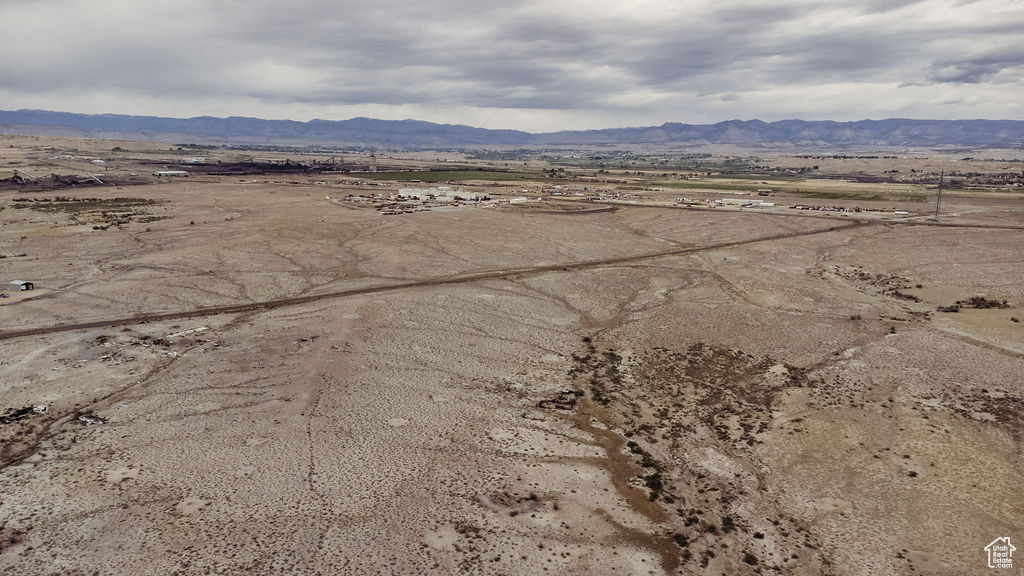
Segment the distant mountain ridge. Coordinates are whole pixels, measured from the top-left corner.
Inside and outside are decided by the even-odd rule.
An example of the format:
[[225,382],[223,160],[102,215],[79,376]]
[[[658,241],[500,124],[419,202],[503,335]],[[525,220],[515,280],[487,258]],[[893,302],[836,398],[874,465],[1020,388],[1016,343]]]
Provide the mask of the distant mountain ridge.
[[110,114],[93,115],[21,109],[16,111],[0,111],[0,132],[19,134],[160,140],[175,142],[304,145],[355,145],[423,149],[482,146],[587,145],[641,143],[701,145],[708,144],[729,144],[753,146],[953,146],[1024,147],[1024,121],[1006,120],[925,120],[903,119],[866,120],[851,122],[787,120],[773,122],[733,120],[704,125],[695,125],[669,122],[658,126],[558,132],[535,134],[514,130],[496,130],[412,120],[391,121],[367,118],[355,118],[341,121],[313,120],[306,122],[238,117],[219,118],[215,117],[175,118]]

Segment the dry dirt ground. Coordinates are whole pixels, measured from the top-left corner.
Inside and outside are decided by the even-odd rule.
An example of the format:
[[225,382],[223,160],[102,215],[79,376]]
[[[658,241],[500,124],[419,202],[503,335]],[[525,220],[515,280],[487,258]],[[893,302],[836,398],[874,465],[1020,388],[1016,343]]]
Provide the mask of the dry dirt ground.
[[1024,538],[1024,240],[1024,207],[1002,206],[983,221],[1008,228],[926,226],[741,212],[637,207],[578,214],[513,206],[473,207],[391,216],[330,201],[322,186],[203,177],[158,184],[88,189],[35,194],[49,201],[16,208],[15,192],[0,196],[0,280],[34,280],[38,290],[0,301],[0,573],[13,575],[234,574],[987,574],[985,546],[997,537]]

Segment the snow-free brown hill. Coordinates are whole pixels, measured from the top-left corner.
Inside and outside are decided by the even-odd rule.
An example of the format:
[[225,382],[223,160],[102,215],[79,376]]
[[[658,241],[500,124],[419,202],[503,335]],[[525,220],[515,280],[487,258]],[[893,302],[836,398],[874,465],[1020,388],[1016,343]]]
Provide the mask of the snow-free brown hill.
[[786,120],[774,122],[732,120],[708,125],[694,125],[670,122],[657,126],[533,134],[515,130],[492,130],[462,125],[441,124],[412,120],[395,121],[361,118],[340,121],[316,120],[305,122],[238,117],[220,118],[210,117],[172,118],[110,114],[92,115],[36,110],[0,111],[0,132],[17,134],[166,140],[202,143],[268,143],[298,145],[361,145],[397,148],[445,148],[454,147],[639,143],[732,144],[752,146],[938,146],[949,145],[999,147],[1018,147],[1024,145],[1024,120],[930,120],[892,119],[849,122]]

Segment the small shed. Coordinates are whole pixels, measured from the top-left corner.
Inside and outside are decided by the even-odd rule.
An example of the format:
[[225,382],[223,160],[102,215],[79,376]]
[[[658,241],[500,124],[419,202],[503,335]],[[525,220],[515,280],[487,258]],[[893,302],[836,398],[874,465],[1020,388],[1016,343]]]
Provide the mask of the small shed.
[[9,283],[12,285],[17,286],[20,291],[30,290],[34,290],[34,283],[29,281],[16,280]]

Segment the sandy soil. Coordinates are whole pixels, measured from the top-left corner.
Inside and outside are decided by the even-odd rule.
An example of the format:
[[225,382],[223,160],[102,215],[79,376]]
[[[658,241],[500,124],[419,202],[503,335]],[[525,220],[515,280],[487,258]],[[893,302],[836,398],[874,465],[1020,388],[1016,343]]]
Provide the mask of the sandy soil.
[[[79,574],[985,574],[985,545],[998,537],[1024,538],[1024,323],[1024,264],[1023,210],[959,201],[984,222],[963,218],[957,227],[636,206],[577,214],[521,206],[473,207],[390,216],[324,198],[362,189],[333,179],[330,186],[206,176],[176,182],[60,191],[77,199],[142,198],[127,222],[103,230],[80,210],[15,207],[13,192],[2,196],[0,247],[2,276],[36,281],[35,298],[0,301],[0,574]],[[978,295],[1007,306],[942,313],[936,309]],[[12,161],[31,162],[36,149],[18,139]]]

